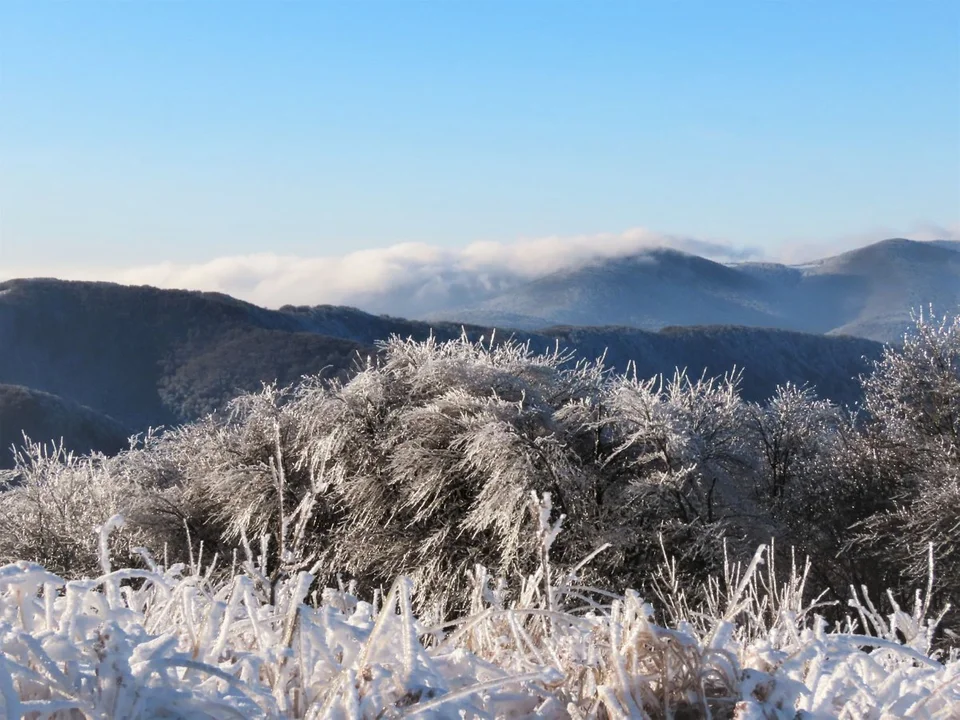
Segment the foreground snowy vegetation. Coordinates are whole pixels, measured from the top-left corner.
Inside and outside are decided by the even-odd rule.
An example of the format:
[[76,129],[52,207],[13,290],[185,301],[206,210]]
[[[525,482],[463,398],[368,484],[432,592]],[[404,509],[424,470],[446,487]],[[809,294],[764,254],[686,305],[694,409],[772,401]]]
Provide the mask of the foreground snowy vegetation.
[[957,606],[960,588],[960,321],[920,319],[902,346],[890,347],[864,384],[865,406],[855,414],[818,399],[811,390],[785,387],[762,406],[741,400],[736,377],[652,379],[611,375],[601,363],[574,363],[561,351],[539,355],[513,341],[416,342],[392,339],[346,383],[307,378],[299,385],[239,397],[222,415],[142,439],[117,457],[75,457],[34,443],[21,450],[0,500],[0,615],[0,685],[7,717],[442,717],[903,717],[960,717]]
[[[307,571],[271,583],[263,555],[256,559],[248,546],[246,559],[222,580],[197,557],[187,565],[159,566],[144,552],[145,568],[112,571],[106,556],[98,579],[65,581],[35,564],[22,562],[0,568],[0,683],[3,717],[176,718],[373,718],[390,717],[693,718],[956,718],[960,705],[960,655],[931,651],[938,619],[927,618],[929,595],[917,594],[914,610],[881,615],[867,598],[851,597],[846,622],[831,630],[804,597],[805,573],[794,572],[784,585],[763,569],[767,549],[761,548],[746,568],[727,562],[724,576],[710,581],[703,606],[692,610],[676,585],[675,566],[662,564],[655,579],[667,622],[656,624],[654,608],[632,592],[620,597],[583,587],[574,571],[564,574],[550,566],[549,550],[561,523],[550,524],[550,498],[530,503],[539,520],[543,567],[524,581],[519,596],[507,605],[500,586],[479,567],[472,576],[469,615],[431,626],[419,622],[412,609],[412,582],[400,577],[385,596],[364,603],[346,589],[319,591]],[[103,527],[101,547],[106,552],[106,537],[119,518]]]

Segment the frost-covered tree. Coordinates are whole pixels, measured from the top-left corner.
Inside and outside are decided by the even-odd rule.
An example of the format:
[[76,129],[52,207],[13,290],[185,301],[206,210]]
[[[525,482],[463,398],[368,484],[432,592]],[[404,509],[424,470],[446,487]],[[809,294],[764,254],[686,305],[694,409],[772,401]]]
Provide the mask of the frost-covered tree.
[[[292,390],[266,384],[260,392],[242,395],[230,403],[222,412],[166,433],[145,449],[145,458],[136,466],[141,475],[140,483],[151,491],[132,520],[151,537],[153,547],[164,547],[182,559],[203,548],[208,558],[217,553],[222,562],[248,545],[265,549],[272,581],[310,566],[317,560],[316,544],[330,539],[329,518],[323,511],[330,506],[310,507],[309,519],[314,525],[299,523],[295,519],[304,514],[300,504],[312,486],[311,474],[297,461],[302,420],[291,409]],[[320,523],[328,532],[314,532],[309,552],[305,545],[306,535]]]
[[872,418],[889,441],[921,451],[932,452],[956,460],[960,451],[960,315],[938,319],[920,313],[900,346],[888,346],[871,375],[864,379],[865,404]]
[[756,530],[767,535],[759,540],[778,539],[781,550],[813,558],[815,579],[822,586],[842,590],[851,579],[844,570],[837,567],[837,553],[847,537],[849,525],[861,516],[851,515],[858,503],[852,496],[861,485],[845,467],[850,464],[851,451],[860,441],[853,417],[832,403],[818,398],[812,388],[789,385],[779,387],[768,403],[751,405],[749,411],[757,457],[755,484],[758,504],[763,513],[756,520]]
[[864,435],[864,446],[873,448],[874,463],[889,480],[876,488],[887,493],[887,503],[858,525],[855,547],[897,569],[909,585],[920,586],[927,574],[927,548],[932,542],[938,564],[951,572],[941,574],[940,590],[956,606],[960,605],[960,502],[957,488],[960,466],[960,315],[938,319],[920,314],[901,346],[889,346],[871,375],[864,380],[865,399],[872,423]]
[[812,389],[789,384],[777,388],[774,396],[765,404],[751,406],[750,413],[758,444],[760,465],[758,475],[758,492],[763,498],[777,506],[780,511],[790,512],[797,502],[804,503],[809,496],[818,494],[825,489],[817,486],[827,472],[828,456],[833,454],[846,419],[842,411],[836,406],[828,401],[818,399]]
[[678,558],[686,570],[701,575],[718,568],[722,561],[724,540],[734,542],[744,537],[744,520],[752,511],[748,479],[754,463],[749,437],[745,407],[737,391],[738,375],[729,375],[723,379],[692,379],[680,371],[669,381],[661,377],[643,380],[630,373],[613,379],[605,385],[592,426],[597,430],[598,462],[602,486],[614,489],[620,519],[610,529],[621,537],[613,549],[623,554],[615,569],[636,584],[638,575],[649,572],[661,558],[664,550]]

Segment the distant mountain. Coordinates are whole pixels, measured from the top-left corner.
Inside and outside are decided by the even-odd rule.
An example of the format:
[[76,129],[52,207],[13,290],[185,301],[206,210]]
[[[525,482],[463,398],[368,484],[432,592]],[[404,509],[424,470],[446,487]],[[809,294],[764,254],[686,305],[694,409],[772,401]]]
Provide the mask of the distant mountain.
[[[241,392],[259,389],[261,382],[292,383],[305,374],[347,375],[359,360],[377,353],[375,343],[394,334],[422,339],[431,335],[448,340],[466,331],[471,338],[490,337],[491,327],[415,321],[370,314],[351,308],[329,306],[264,309],[220,294],[41,279],[0,282],[0,383],[30,387],[115,419],[124,435],[154,426],[176,424],[215,410]],[[593,360],[606,352],[607,364],[622,371],[633,361],[642,376],[673,372],[676,367],[687,368],[691,374],[723,374],[735,365],[745,369],[743,389],[746,398],[760,400],[782,382],[815,384],[824,395],[848,404],[859,398],[856,378],[881,351],[880,344],[854,338],[820,336],[777,330],[725,326],[669,329],[654,333],[628,327],[554,327],[536,333],[499,329],[497,337],[515,336],[540,350],[560,345]],[[720,265],[716,286],[742,276]],[[57,436],[55,425],[42,426],[37,439]],[[16,421],[7,421],[19,438]]]
[[19,386],[0,384],[0,469],[13,467],[12,446],[20,447],[23,443],[23,433],[36,442],[62,441],[65,449],[79,453],[98,451],[110,454],[116,453],[127,445],[128,435],[121,425],[105,415],[54,395]]
[[777,328],[816,333],[849,334],[884,342],[898,341],[909,324],[911,310],[933,304],[936,311],[954,311],[960,304],[960,243],[949,241],[922,242],[891,239],[820,261],[795,266],[772,263],[723,264],[674,250],[657,249],[548,274],[467,306],[439,308],[425,315],[428,320],[448,320],[488,325],[508,325],[531,331],[558,324],[591,326],[624,325],[651,330],[669,326],[724,324]]
[[693,255],[670,249],[657,249],[630,256],[574,269],[559,271],[531,281],[504,294],[495,296],[472,308],[433,313],[431,319],[447,319],[489,324],[507,324],[527,330],[535,330],[551,325],[623,325],[646,329],[657,329],[670,325],[732,324],[777,326],[763,307],[754,307],[755,297],[764,290],[764,282],[734,268]]
[[932,241],[929,241],[929,244],[944,248],[951,249],[955,251],[960,252],[960,240],[936,240]]
[[946,241],[935,243],[893,239],[855,250],[808,265],[802,269],[806,291],[797,294],[807,296],[821,294],[836,301],[831,305],[836,313],[835,325],[828,331],[889,341],[899,339],[909,321],[910,310],[925,309],[931,304],[936,312],[956,311],[960,305],[960,243]]

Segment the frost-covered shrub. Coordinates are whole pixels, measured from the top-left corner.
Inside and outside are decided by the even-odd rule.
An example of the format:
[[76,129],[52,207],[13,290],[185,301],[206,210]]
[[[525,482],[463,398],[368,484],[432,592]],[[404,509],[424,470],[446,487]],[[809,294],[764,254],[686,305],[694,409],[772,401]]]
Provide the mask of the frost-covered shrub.
[[776,394],[765,404],[750,407],[752,420],[759,446],[758,493],[773,504],[779,516],[789,515],[799,504],[801,511],[812,496],[821,494],[828,489],[821,485],[832,466],[831,457],[836,456],[843,432],[850,430],[844,413],[834,403],[818,399],[813,389],[788,384],[778,388]]
[[757,526],[768,538],[777,538],[779,546],[813,559],[814,573],[812,580],[817,587],[841,594],[849,584],[860,585],[864,579],[857,571],[858,563],[838,554],[849,537],[851,525],[874,511],[876,505],[869,497],[878,494],[877,473],[871,471],[870,452],[865,453],[855,417],[830,402],[817,398],[813,389],[788,385],[780,388],[765,405],[752,405],[750,411],[758,461],[755,486],[760,514],[756,519]]
[[[140,484],[149,490],[137,510],[128,519],[146,535],[148,548],[185,561],[194,553],[228,558],[250,538],[263,538],[271,549],[269,573],[273,579],[310,566],[315,559],[308,556],[301,545],[291,545],[292,527],[288,521],[310,484],[310,475],[295,462],[299,421],[287,408],[291,391],[267,384],[260,392],[242,395],[229,404],[223,412],[167,432],[145,445],[138,460],[131,453],[125,466],[137,475]],[[314,513],[314,521],[323,519]]]
[[[25,445],[15,454],[15,467],[6,479],[6,485],[0,488],[0,562],[7,563],[22,560],[41,563],[51,570],[72,577],[99,573],[97,529],[116,513],[134,511],[144,495],[143,489],[119,472],[125,456],[112,458],[101,455],[77,456],[65,450],[62,445],[44,445],[25,439]],[[134,559],[131,548],[142,543],[141,533],[127,530],[114,536],[115,551],[125,563]]]
[[382,583],[398,570],[411,577],[431,612],[442,613],[463,590],[470,570],[479,562],[505,574],[522,571],[538,560],[536,547],[530,545],[529,492],[550,491],[580,528],[589,475],[581,471],[581,460],[566,443],[568,429],[557,416],[557,409],[596,393],[603,376],[598,366],[574,362],[562,352],[534,353],[528,346],[513,342],[417,342],[393,338],[384,345],[382,361],[368,366],[347,383],[324,387],[315,383],[302,386],[290,407],[300,420],[300,463],[316,480],[316,505],[332,503],[342,515],[332,527],[322,528],[336,539],[322,555],[330,572],[347,571],[366,583]]
[[630,374],[614,378],[605,386],[598,402],[596,422],[599,470],[604,486],[615,489],[620,514],[610,530],[621,537],[614,547],[622,553],[622,579],[636,581],[636,574],[648,573],[661,556],[661,543],[680,561],[683,568],[702,578],[721,567],[724,539],[735,549],[744,536],[744,517],[751,513],[750,481],[754,460],[745,406],[737,391],[738,377],[692,380],[680,371],[671,379],[642,380]]
[[912,448],[925,454],[934,451],[957,461],[960,457],[960,314],[939,319],[921,314],[915,318],[914,327],[906,334],[902,346],[888,346],[872,373],[863,380],[866,408],[887,439],[905,448]]
[[[887,481],[876,488],[886,491],[887,502],[857,524],[852,550],[894,569],[905,587],[921,582],[926,570],[926,549],[932,542],[942,567],[951,569],[939,585],[941,596],[956,605],[960,604],[960,501],[957,485],[960,474],[960,315],[938,319],[920,314],[901,347],[889,346],[871,375],[864,380],[866,403],[872,423],[863,436],[863,447],[872,447]],[[960,632],[960,617],[953,613],[946,624]],[[896,586],[890,576],[887,584]]]

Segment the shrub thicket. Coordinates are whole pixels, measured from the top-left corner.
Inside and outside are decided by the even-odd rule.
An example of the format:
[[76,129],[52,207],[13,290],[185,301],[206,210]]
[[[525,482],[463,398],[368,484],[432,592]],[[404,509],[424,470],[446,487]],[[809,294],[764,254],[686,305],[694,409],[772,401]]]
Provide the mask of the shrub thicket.
[[73,457],[35,447],[21,453],[0,506],[0,561],[29,558],[68,576],[84,575],[98,566],[90,529],[119,511],[129,519],[116,551],[129,555],[138,543],[175,561],[199,551],[227,560],[242,546],[258,542],[273,583],[309,568],[324,584],[350,577],[366,590],[386,586],[400,573],[414,579],[420,611],[435,619],[460,609],[478,565],[502,577],[526,577],[542,564],[538,519],[529,509],[530,494],[550,493],[564,529],[551,550],[556,564],[569,567],[601,547],[587,578],[597,587],[655,589],[647,583],[664,555],[676,559],[675,573],[693,588],[733,559],[748,560],[756,544],[771,539],[812,559],[811,589],[845,597],[849,586],[910,591],[926,581],[930,543],[941,569],[937,593],[960,605],[960,319],[937,321],[921,316],[902,346],[891,346],[863,382],[866,404],[855,414],[818,398],[810,388],[783,387],[765,404],[746,403],[738,393],[737,378],[638,378],[633,374],[617,375],[558,350],[542,354],[511,340],[424,342],[392,338],[348,379],[307,378],[298,385],[243,395],[218,415],[145,439],[117,457]]

